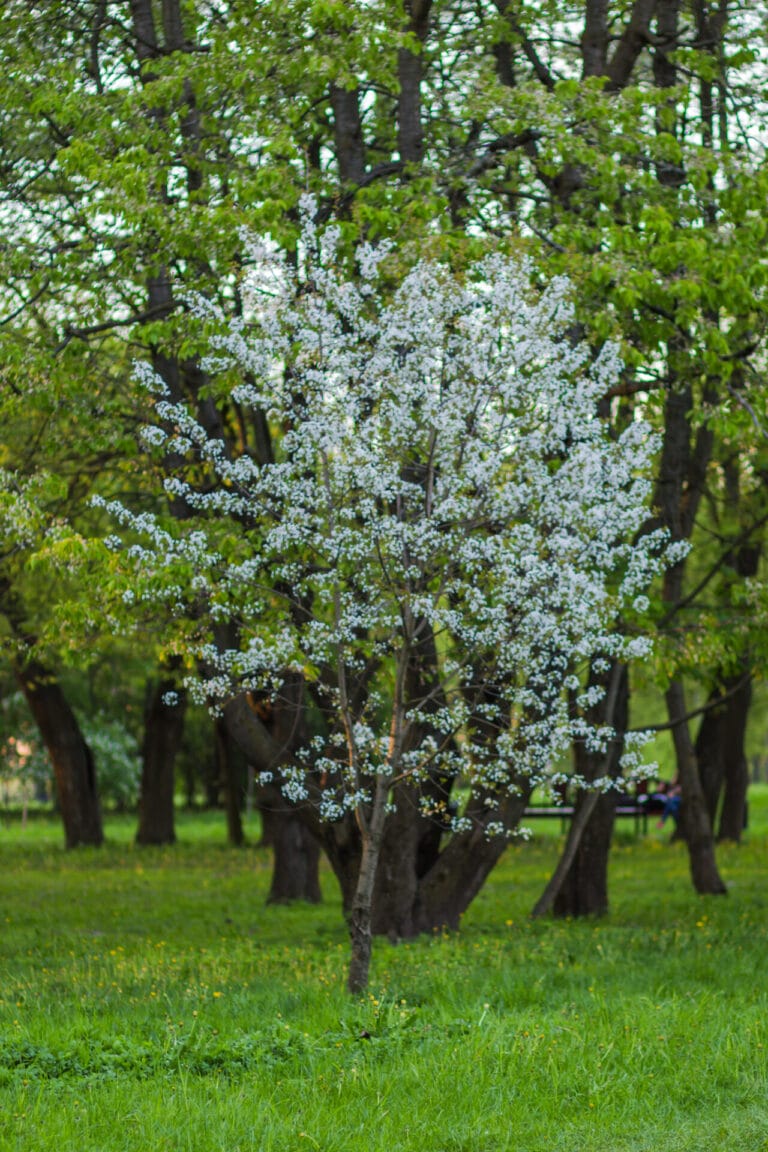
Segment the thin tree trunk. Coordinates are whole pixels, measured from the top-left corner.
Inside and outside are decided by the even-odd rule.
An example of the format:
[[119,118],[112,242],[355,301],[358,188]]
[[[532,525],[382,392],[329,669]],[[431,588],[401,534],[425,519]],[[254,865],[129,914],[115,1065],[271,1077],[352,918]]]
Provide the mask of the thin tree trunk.
[[349,920],[349,928],[351,948],[348,975],[348,991],[353,994],[364,992],[368,985],[372,944],[372,907],[379,856],[385,822],[389,782],[385,776],[379,776],[376,780],[372,809],[368,824],[362,824],[362,852],[359,872]]
[[[717,840],[728,840],[739,843],[746,825],[749,772],[745,747],[747,723],[752,700],[751,653],[748,646],[741,658],[738,669],[724,682],[724,692],[728,694],[722,719],[722,755],[724,792]],[[764,541],[761,534],[741,544],[735,551],[733,564],[741,581],[754,578],[759,570]],[[739,473],[734,469],[730,488],[733,502],[738,502],[740,494]],[[730,695],[728,689],[736,689]]]
[[[665,400],[664,434],[655,503],[660,509],[662,521],[674,541],[690,539],[705,483],[706,472],[712,456],[713,432],[705,422],[692,437],[691,420],[693,397],[691,384],[686,380],[671,385]],[[685,693],[680,679],[671,681],[666,693],[668,716],[672,731],[681,796],[680,833],[687,842],[691,874],[695,889],[701,893],[725,893],[725,886],[717,871],[713,832],[686,716]],[[663,596],[671,618],[682,601],[685,560],[668,568],[664,575]],[[673,378],[681,364],[680,356],[684,352],[671,337],[668,355]],[[705,390],[704,400],[709,403],[714,397]]]
[[100,846],[103,842],[102,821],[93,756],[70,706],[55,675],[36,660],[15,667],[16,677],[32,712],[51,760],[55,777],[58,802],[64,826],[66,847],[70,849],[82,845]]

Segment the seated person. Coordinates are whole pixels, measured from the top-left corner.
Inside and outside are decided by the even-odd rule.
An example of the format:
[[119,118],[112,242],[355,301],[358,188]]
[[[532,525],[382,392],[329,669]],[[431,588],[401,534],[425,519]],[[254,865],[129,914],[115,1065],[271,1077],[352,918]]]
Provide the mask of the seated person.
[[649,812],[663,813],[667,812],[670,791],[675,785],[670,781],[649,782],[646,794],[638,799]]
[[663,795],[664,804],[661,817],[658,822],[657,827],[661,828],[671,816],[676,826],[678,821],[681,803],[681,789],[679,784],[676,779],[668,784]]

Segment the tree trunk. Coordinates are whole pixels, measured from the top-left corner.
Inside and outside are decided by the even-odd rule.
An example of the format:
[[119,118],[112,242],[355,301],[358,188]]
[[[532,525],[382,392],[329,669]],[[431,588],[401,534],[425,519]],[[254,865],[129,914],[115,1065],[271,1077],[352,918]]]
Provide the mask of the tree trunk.
[[360,183],[365,175],[365,156],[358,90],[348,90],[332,84],[330,90],[330,99],[333,112],[335,150],[341,183]]
[[340,888],[344,916],[348,921],[350,916],[361,863],[362,850],[359,829],[352,816],[348,814],[342,820],[326,824],[318,824],[317,833]]
[[[171,678],[161,680],[152,688],[146,711],[139,804],[139,819],[136,842],[141,845],[160,845],[175,843],[174,808],[175,778],[175,762],[182,738],[186,705],[186,694]],[[176,702],[171,704],[165,702],[165,695],[172,692],[176,695]]]
[[608,28],[607,0],[587,0],[585,7],[584,29],[581,37],[582,77],[605,76],[607,68]]
[[385,823],[389,782],[387,778],[380,776],[376,779],[371,813],[368,819],[358,812],[362,835],[362,850],[359,872],[349,919],[351,949],[348,976],[348,992],[358,995],[368,987],[372,940],[372,909],[380,851]]
[[[423,75],[423,53],[414,52],[409,48],[400,48],[398,55],[398,72],[399,94],[397,114],[397,135],[400,160],[405,164],[420,164],[423,157],[423,135],[421,86]],[[423,44],[427,37],[432,0],[406,0],[405,9],[408,19],[407,30]]]
[[666,693],[667,708],[672,730],[682,802],[680,813],[680,829],[688,847],[691,876],[696,891],[701,894],[725,894],[727,889],[718,872],[715,857],[714,839],[703,790],[700,782],[694,747],[691,740],[687,722],[682,719],[686,714],[684,690],[681,681],[671,681]]
[[[675,381],[668,390],[665,403],[664,432],[655,503],[660,509],[662,522],[674,541],[690,539],[705,483],[706,473],[712,455],[713,432],[706,422],[692,436],[691,419],[693,396],[691,383]],[[685,694],[682,681],[678,679],[671,682],[666,692],[666,700],[676,756],[677,776],[681,791],[681,808],[678,829],[687,843],[692,880],[698,893],[724,894],[726,889],[716,867],[713,832],[686,716]],[[683,604],[683,584],[686,562],[682,560],[668,568],[664,575],[663,598],[669,608],[665,620],[671,620]],[[668,353],[673,378],[679,366],[684,367],[680,357],[682,350],[671,338]],[[713,392],[704,390],[704,402],[713,402]]]
[[91,751],[83,736],[76,718],[65,697],[57,678],[36,660],[15,667],[15,674],[37,724],[53,765],[59,806],[64,826],[66,847],[70,849],[82,845],[100,846],[104,840],[94,761]]
[[297,901],[305,901],[309,903],[321,903],[322,897],[319,882],[319,868],[320,846],[314,835],[303,823],[296,811],[287,808],[273,810],[270,821],[274,862],[272,880],[267,902],[271,904],[285,904]]
[[[274,853],[273,874],[268,903],[285,903],[299,899],[314,903],[320,902],[319,865],[320,848],[313,821],[304,813],[290,807],[283,799],[277,785],[262,787],[258,803]],[[279,699],[268,709],[244,693],[234,698],[224,707],[223,721],[227,733],[258,772],[279,774],[279,767],[303,736],[302,703],[303,681],[299,674],[287,678]],[[327,825],[323,831],[334,829],[335,825]]]
[[274,844],[274,836],[272,815],[272,811],[267,802],[260,800],[254,805],[259,815],[261,827],[261,834],[257,846],[260,848],[272,848]]
[[470,830],[453,834],[433,865],[419,881],[412,922],[412,934],[431,932],[443,927],[458,929],[462,916],[482,887],[505,850],[508,842],[505,835],[487,836],[486,829],[490,823],[500,823],[510,832],[519,825],[530,796],[530,786],[524,785],[519,796],[505,798],[497,810],[487,807],[483,793],[470,799],[465,815],[473,822]]
[[724,773],[724,792],[718,831],[718,840],[728,840],[739,843],[746,825],[747,795],[749,783],[749,773],[745,747],[747,721],[752,697],[752,679],[745,674],[725,681],[725,690],[734,689],[733,694],[724,703],[725,710],[722,719],[722,753]]
[[[552,892],[550,902],[555,915],[560,917],[603,916],[608,910],[608,864],[615,819],[616,791],[596,795],[587,791],[578,795],[573,819],[564,851],[563,868],[558,867],[547,890]],[[591,684],[603,683],[606,694],[592,712],[590,718],[593,723],[612,727],[617,735],[605,756],[588,752],[582,743],[574,747],[576,772],[589,781],[607,775],[616,780],[621,775],[620,762],[624,735],[628,722],[629,680],[626,666],[614,663],[608,676],[591,673]],[[542,915],[547,909],[544,894],[534,910],[534,915]]]
[[[616,793],[612,791],[597,795],[570,863],[553,903],[554,914],[559,917],[603,916],[608,912],[608,862],[615,820]],[[574,827],[583,807],[588,803],[591,793],[582,791],[577,800],[572,827]]]
[[707,699],[707,710],[702,716],[694,748],[707,810],[711,824],[714,828],[724,778],[723,745],[723,705],[717,704],[722,696],[722,687],[718,684],[711,690]]
[[[717,839],[740,842],[746,824],[749,772],[745,748],[747,721],[752,700],[751,653],[748,647],[742,655],[736,670],[723,684],[725,699],[722,720],[722,753],[724,792]],[[761,532],[742,543],[733,552],[733,566],[742,582],[758,575],[762,553],[763,541]],[[740,490],[738,470],[733,468],[730,487],[732,504],[738,505]]]
[[413,790],[402,782],[393,791],[396,808],[386,819],[379,854],[372,904],[372,930],[374,934],[387,934],[392,938],[407,938],[413,935],[412,921],[418,880],[419,835],[426,831],[427,822],[408,802],[414,803]]
[[226,817],[228,844],[241,848],[245,840],[242,818],[242,803],[244,795],[245,773],[245,764],[239,748],[228,734],[225,722],[219,718],[215,724],[215,759],[217,770],[217,778],[223,794]]

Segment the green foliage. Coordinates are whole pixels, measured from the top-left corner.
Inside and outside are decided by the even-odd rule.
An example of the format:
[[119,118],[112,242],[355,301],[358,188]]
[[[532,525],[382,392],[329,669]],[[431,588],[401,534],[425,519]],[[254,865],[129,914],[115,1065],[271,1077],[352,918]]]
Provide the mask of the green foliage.
[[47,794],[50,786],[51,773],[50,762],[31,717],[21,692],[11,691],[4,694],[0,702],[0,780],[11,797],[15,791],[16,802],[20,797],[27,801],[39,793]]
[[138,799],[141,770],[141,764],[138,745],[135,736],[127,730],[122,722],[98,713],[92,716],[80,716],[81,730],[93,754],[96,765],[99,794],[103,802],[122,808],[133,808]]

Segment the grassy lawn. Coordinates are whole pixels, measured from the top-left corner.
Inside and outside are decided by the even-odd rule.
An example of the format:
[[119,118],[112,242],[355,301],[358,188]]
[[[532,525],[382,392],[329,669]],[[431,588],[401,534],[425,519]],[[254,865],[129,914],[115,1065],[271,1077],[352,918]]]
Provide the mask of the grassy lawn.
[[133,819],[112,818],[105,850],[64,855],[59,827],[46,820],[0,820],[0,1149],[45,1152],[316,1150],[324,1152],[673,1152],[766,1152],[768,1146],[768,787],[754,790],[748,842],[719,853],[730,896],[702,900],[691,893],[683,847],[667,844],[667,830],[636,842],[627,830],[619,835],[612,868],[613,914],[598,923],[531,923],[526,916],[558,854],[559,827],[537,827],[533,842],[512,846],[458,933],[401,944],[377,941],[371,993],[359,1002],[345,996],[346,938],[333,877],[326,876],[323,907],[265,908],[269,858],[259,849],[227,850],[221,816],[181,816],[179,844],[171,851],[133,848]]

